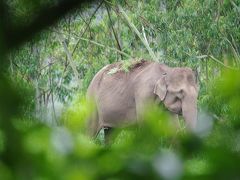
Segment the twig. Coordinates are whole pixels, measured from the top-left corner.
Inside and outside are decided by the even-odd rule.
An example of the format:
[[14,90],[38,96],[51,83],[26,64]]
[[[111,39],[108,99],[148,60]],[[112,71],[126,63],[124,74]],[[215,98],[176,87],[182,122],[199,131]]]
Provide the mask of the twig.
[[142,42],[147,49],[151,57],[154,61],[158,61],[157,58],[152,50],[149,45],[147,41],[143,38],[141,34],[137,29],[136,27],[131,21],[125,12],[120,5],[117,5],[118,8],[120,12],[124,18],[127,22],[128,24],[134,32],[135,32]]
[[[121,54],[128,58],[132,58],[130,55],[124,52],[112,47],[110,47],[106,45],[104,45],[98,42],[84,38],[80,37],[78,34],[74,33],[72,33],[72,35],[80,39],[78,40],[81,41],[81,40],[84,41],[91,43],[100,47],[114,51],[116,51]],[[65,33],[54,30],[49,30],[52,32],[59,34],[65,35]]]
[[85,41],[90,43],[94,44],[103,48],[106,48],[110,50],[117,51],[118,53],[123,55],[129,58],[131,58],[131,56],[122,51],[118,50],[118,49],[107,46],[99,43],[95,41],[84,38],[79,37],[79,40]]
[[[80,17],[86,25],[87,27],[84,28],[84,27],[81,28],[80,32],[82,32],[83,28],[84,30],[82,34],[83,36],[84,34],[87,29],[88,28],[90,32],[90,21],[88,22],[84,19],[85,18],[81,16],[83,15],[79,14]],[[91,21],[91,18],[90,19]]]
[[211,55],[207,56],[209,57],[216,62],[229,69],[236,70],[240,70],[238,68],[234,68],[230,66],[228,66],[223,63],[222,62]]
[[240,54],[239,54],[237,46],[235,41],[232,35],[230,33],[230,36],[232,40],[233,47],[235,47],[235,49],[233,50],[235,50],[237,54],[239,59],[240,59],[239,56],[240,58]]
[[66,54],[71,67],[74,73],[74,75],[77,80],[77,82],[80,82],[78,72],[73,60],[72,55],[68,49],[66,43],[63,38],[62,39],[59,35],[59,41],[63,46],[64,50]]
[[240,7],[238,7],[232,0],[230,1],[232,5],[236,8],[237,11],[240,15]]
[[52,61],[43,67],[40,68],[38,72],[42,73],[40,72],[42,71],[46,68],[56,63],[58,61],[56,60],[54,61]]
[[[196,56],[196,58],[201,59],[207,58],[209,56],[207,55],[199,55],[201,56]],[[190,54],[186,53],[187,54],[190,56]]]
[[49,70],[49,85],[50,91],[48,95],[48,98],[50,95],[52,104],[53,115],[52,113],[53,116],[52,117],[58,126],[58,120],[57,120],[55,108],[54,103],[53,94],[54,92],[52,90],[53,83],[53,79],[51,71],[51,65],[48,67],[50,67]]
[[[105,4],[108,16],[110,22],[111,28],[113,32],[115,40],[116,40],[117,46],[119,51],[122,51],[119,40],[118,39],[117,35],[114,29],[110,14],[108,5],[107,4],[106,2]],[[119,55],[121,55],[121,59],[123,59],[122,54]]]
[[239,67],[239,62],[238,61],[240,60],[238,52],[235,50],[235,48],[231,42],[228,38],[225,38],[225,40],[229,43],[232,50],[234,56],[236,60],[236,63]]
[[[159,30],[157,31],[161,31],[162,30],[158,27],[157,27],[146,19],[146,18],[140,15],[139,14],[139,18],[143,21],[141,22],[146,25],[152,29],[154,31]],[[154,29],[155,28],[157,29]]]
[[148,41],[146,37],[144,26],[142,24],[142,31],[145,42],[149,45]]
[[[56,22],[58,20],[63,17],[72,10],[83,7],[83,4],[89,3],[95,1],[93,0],[61,0],[53,6],[43,6],[34,17],[31,22],[31,23],[26,24],[17,28],[12,25],[12,24],[8,23],[4,30],[5,30],[3,36],[5,39],[6,46],[9,50],[13,48],[18,47],[24,42],[25,42],[29,40],[37,33]],[[5,22],[7,21],[6,12],[5,14],[1,12],[2,17]],[[9,9],[5,8],[7,9],[1,9],[5,12],[9,11]]]
[[[80,35],[83,36],[89,27],[90,30],[90,26],[89,26],[94,16],[98,10],[102,5],[104,1],[104,0],[101,1],[101,2],[95,10],[91,16],[86,28],[85,29],[83,33]],[[74,54],[80,42],[81,41],[78,41],[75,46],[72,52],[72,56]]]
[[[236,68],[226,65],[222,62],[214,57],[215,56],[209,55],[200,55],[195,57],[199,59],[204,59],[208,57],[209,57],[216,62],[220,64],[226,68],[234,70],[240,70],[240,69]],[[186,54],[190,56],[191,55],[185,52]]]

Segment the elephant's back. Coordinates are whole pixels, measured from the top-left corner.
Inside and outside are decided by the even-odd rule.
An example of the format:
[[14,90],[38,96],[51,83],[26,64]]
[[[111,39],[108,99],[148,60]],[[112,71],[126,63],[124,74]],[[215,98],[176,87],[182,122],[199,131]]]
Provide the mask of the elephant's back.
[[105,66],[97,72],[90,83],[88,88],[87,91],[87,98],[92,98],[94,96],[95,92],[98,88],[100,85],[101,80],[103,76],[104,71],[105,72],[109,65],[107,65]]
[[107,65],[102,68],[94,77],[91,82],[87,91],[87,96],[93,97],[94,96],[105,96],[109,94],[110,95],[118,93],[118,94],[123,95],[127,92],[129,95],[129,91],[134,90],[132,89],[134,82],[134,77],[155,62],[151,61],[144,60],[142,59],[143,60],[132,61],[127,70],[125,69],[124,62],[119,62]]

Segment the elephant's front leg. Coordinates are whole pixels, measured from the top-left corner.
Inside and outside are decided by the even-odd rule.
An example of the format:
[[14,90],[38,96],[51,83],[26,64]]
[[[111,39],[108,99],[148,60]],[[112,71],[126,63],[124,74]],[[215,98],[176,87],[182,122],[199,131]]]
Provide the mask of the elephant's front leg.
[[135,98],[136,114],[136,118],[138,123],[142,121],[144,118],[144,114],[148,108],[154,104],[154,100],[155,96],[154,97],[153,90],[154,86],[152,82],[151,83],[147,83],[138,85],[136,89],[137,89],[135,93]]
[[176,128],[178,130],[182,129],[181,128],[179,120],[179,118],[178,114],[172,113],[171,112],[171,117],[173,124]]
[[144,115],[149,108],[150,107],[153,105],[153,100],[152,102],[150,98],[140,98],[136,100],[136,115],[137,123],[141,124],[141,123],[144,119]]
[[[139,99],[137,100],[136,101],[136,117],[137,123],[139,123],[143,120],[144,116],[145,109],[144,108],[144,101],[140,99]],[[145,107],[146,109],[146,106]]]

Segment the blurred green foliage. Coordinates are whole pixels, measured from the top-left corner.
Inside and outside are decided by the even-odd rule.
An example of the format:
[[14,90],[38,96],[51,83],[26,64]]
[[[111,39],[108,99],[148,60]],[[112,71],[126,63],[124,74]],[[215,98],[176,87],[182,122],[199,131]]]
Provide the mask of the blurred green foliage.
[[[233,105],[233,101],[239,98],[239,94],[235,93],[239,88],[238,82],[231,80],[240,76],[240,72],[226,72],[209,91],[211,98],[218,99],[213,107],[209,102],[207,109],[214,113],[223,113],[216,115],[222,119],[209,119],[215,121],[214,126],[209,135],[204,137],[199,136],[198,131],[194,134],[190,134],[184,131],[177,131],[170,121],[168,114],[157,107],[149,107],[146,112],[144,124],[140,127],[135,127],[118,132],[118,134],[111,148],[96,144],[86,136],[83,132],[85,125],[85,121],[91,107],[79,96],[67,110],[63,116],[63,125],[56,127],[48,127],[40,123],[34,123],[28,124],[18,118],[14,120],[14,129],[19,135],[18,149],[11,152],[3,152],[6,143],[9,139],[4,136],[4,131],[1,131],[1,155],[14,153],[14,163],[9,165],[7,161],[2,161],[1,166],[1,177],[9,179],[13,178],[22,179],[28,178],[67,179],[103,179],[107,178],[122,179],[149,178],[155,179],[198,178],[231,178],[237,178],[239,175],[239,162],[240,158],[239,153],[239,120],[236,115],[238,113]],[[228,107],[228,111],[213,111],[223,108],[222,104]],[[19,155],[20,153],[22,157],[15,157]],[[221,103],[221,100],[226,101]]]
[[[7,49],[4,34],[6,23],[12,23],[14,28],[33,22],[42,9],[60,4],[57,0],[42,1],[15,0],[6,2],[6,7],[0,0],[0,10],[9,7],[7,15],[1,10],[0,29],[0,59],[2,63],[0,69],[0,179],[176,179],[238,179],[240,175],[240,138],[239,134],[240,126],[240,90],[239,71],[225,69],[239,68],[240,35],[239,28],[239,0],[231,1],[219,1],[215,0],[193,1],[188,0],[178,1],[172,0],[124,1],[120,2],[126,11],[128,16],[139,30],[144,30],[150,46],[161,61],[173,66],[185,65],[198,69],[200,85],[198,129],[191,133],[185,131],[184,126],[179,130],[174,125],[166,112],[157,107],[147,106],[143,123],[140,127],[132,127],[114,132],[114,141],[110,148],[101,144],[103,138],[100,134],[98,143],[86,136],[85,130],[87,117],[94,108],[93,104],[86,102],[84,96],[86,88],[96,72],[106,64],[117,61],[124,60],[124,69],[128,71],[128,57],[121,56],[116,50],[126,53],[133,57],[149,58],[149,55],[139,39],[122,20],[116,7],[118,1],[114,1],[85,6],[85,11],[78,10],[65,17],[54,26],[47,29],[30,40],[22,46],[14,49]],[[36,118],[36,109],[40,106],[49,108],[48,103],[57,101],[64,102],[64,112],[58,120],[58,125],[44,124],[44,119]],[[107,4],[110,9],[111,22],[106,10]],[[120,50],[116,43],[116,37],[120,44]],[[78,74],[77,76],[74,71],[75,66]],[[117,35],[115,38],[113,28]]]

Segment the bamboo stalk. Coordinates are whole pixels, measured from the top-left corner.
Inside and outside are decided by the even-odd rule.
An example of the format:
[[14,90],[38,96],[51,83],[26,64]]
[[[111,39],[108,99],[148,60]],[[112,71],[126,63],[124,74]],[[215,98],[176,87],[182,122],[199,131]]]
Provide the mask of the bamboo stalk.
[[238,68],[234,68],[230,66],[226,65],[219,60],[214,57],[211,55],[209,55],[210,58],[216,62],[229,69],[236,70],[240,70]]
[[58,33],[59,39],[58,37],[59,42],[63,45],[63,48],[66,54],[70,65],[73,71],[75,77],[77,81],[78,82],[80,83],[79,75],[76,67],[74,63],[74,61],[72,57],[72,55],[68,49],[67,45],[66,44],[66,43],[62,37],[61,38],[59,34]]
[[120,12],[124,18],[127,22],[131,29],[135,32],[142,42],[148,51],[151,57],[154,61],[158,61],[156,56],[155,55],[153,51],[150,47],[148,43],[137,29],[136,27],[131,21],[125,12],[120,5],[117,5],[118,8]]
[[[78,40],[81,41],[81,40],[84,41],[91,43],[98,46],[102,48],[108,49],[113,51],[117,51],[118,53],[123,55],[126,56],[126,57],[131,59],[132,57],[128,54],[115,48],[107,46],[98,42],[85,38],[83,38],[78,35],[74,33],[73,34],[74,36],[80,39]],[[65,33],[54,30],[51,30],[51,32],[53,32],[57,34],[60,34],[65,35]]]
[[118,49],[107,46],[104,45],[95,41],[80,37],[79,38],[80,40],[89,42],[90,43],[94,44],[103,48],[106,48],[110,50],[117,51],[118,53],[123,55],[129,58],[133,58],[131,56],[122,51],[118,50]]
[[239,66],[240,57],[237,51],[237,49],[235,49],[235,48],[229,39],[225,38],[228,43],[229,43],[234,56],[236,65]]
[[[122,50],[120,43],[118,39],[117,34],[114,28],[114,24],[113,24],[109,10],[108,4],[105,4],[108,16],[110,23],[110,24],[114,37],[115,38],[118,50],[122,51],[120,50]],[[121,58],[122,59],[123,59],[122,54],[120,54]]]
[[[226,65],[222,62],[213,56],[211,55],[200,55],[195,57],[199,59],[204,59],[208,57],[209,57],[213,60],[219,64],[220,64],[226,68],[234,70],[240,70],[240,69],[236,68]],[[190,55],[187,53],[186,53],[186,54]]]

